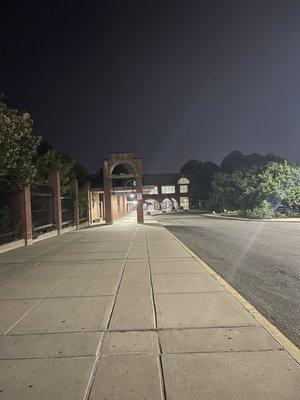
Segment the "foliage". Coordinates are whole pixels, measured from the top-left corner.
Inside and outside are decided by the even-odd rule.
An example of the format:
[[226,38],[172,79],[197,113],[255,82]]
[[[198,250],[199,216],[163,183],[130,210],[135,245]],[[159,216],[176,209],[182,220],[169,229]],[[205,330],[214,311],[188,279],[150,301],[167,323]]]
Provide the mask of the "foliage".
[[61,175],[61,184],[63,188],[67,186],[70,179],[76,177],[78,181],[79,187],[83,186],[89,175],[89,171],[84,167],[72,159],[69,155],[59,152],[55,149],[46,141],[43,139],[38,147],[37,152],[36,162],[38,169],[38,178],[35,183],[41,184],[46,183],[53,171],[58,170]]
[[78,203],[80,219],[81,218],[87,217],[88,209],[88,202],[87,193],[85,190],[81,189],[80,189],[78,193]]
[[87,180],[91,182],[91,186],[92,188],[99,187],[103,187],[104,183],[103,178],[103,169],[100,169],[97,173],[89,175],[87,178]]
[[291,165],[285,161],[281,163],[270,162],[263,168],[259,175],[259,186],[257,195],[258,201],[268,200],[275,208],[284,201],[288,204],[292,203],[300,205],[300,192],[299,188],[300,184],[300,169]]
[[71,159],[67,156],[63,154],[58,153],[54,148],[47,150],[45,154],[41,156],[37,159],[37,173],[35,181],[36,184],[41,185],[47,184],[48,181],[51,175],[54,171],[59,171],[61,180],[61,190],[62,194],[66,194],[68,192],[70,179],[74,176],[73,169],[74,164]]
[[221,172],[215,175],[212,186],[213,190],[210,199],[210,208],[217,211],[230,210],[241,210],[243,215],[255,217],[259,218],[259,215],[264,215],[264,218],[269,218],[275,214],[276,209],[280,204],[284,203],[288,206],[299,207],[300,203],[300,169],[291,165],[284,160],[283,162],[269,162],[259,167],[253,167],[249,169],[239,169],[230,173]]
[[73,174],[77,179],[78,180],[78,184],[81,188],[87,180],[87,179],[90,174],[88,170],[83,166],[76,162],[74,162],[72,170]]
[[211,208],[217,211],[222,211],[225,209],[233,210],[240,209],[247,209],[252,208],[258,205],[255,199],[255,192],[257,176],[250,171],[239,170],[229,174],[220,173],[216,174],[212,184],[212,192],[210,196],[210,208]]
[[293,178],[294,181],[287,192],[287,197],[286,195],[285,201],[288,206],[289,207],[295,210],[299,210],[300,212],[300,168],[298,167],[295,174]]
[[259,207],[255,207],[252,209],[245,210],[242,214],[242,216],[250,218],[259,219],[268,219],[273,218],[276,214],[276,213],[272,204],[265,200],[263,200]]
[[253,153],[246,155],[243,154],[239,151],[234,151],[223,158],[222,162],[220,167],[222,172],[231,173],[237,170],[244,169],[249,169],[262,166],[272,161],[275,162],[280,163],[284,161],[282,158],[271,153],[269,153],[264,156],[257,153]]
[[30,184],[35,174],[34,158],[40,138],[33,135],[33,123],[32,119],[28,113],[9,108],[1,97],[0,100],[0,184],[2,188],[17,189],[24,185]]
[[190,160],[182,167],[180,173],[189,179],[190,183],[189,192],[190,190],[191,204],[198,205],[199,200],[208,200],[210,191],[212,190],[212,183],[214,175],[219,171],[219,167],[212,162],[203,162],[196,160]]

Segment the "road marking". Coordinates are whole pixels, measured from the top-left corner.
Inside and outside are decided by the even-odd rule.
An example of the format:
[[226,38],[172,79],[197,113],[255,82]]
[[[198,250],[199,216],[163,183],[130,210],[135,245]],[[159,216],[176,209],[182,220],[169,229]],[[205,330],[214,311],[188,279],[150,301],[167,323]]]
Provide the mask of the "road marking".
[[[174,238],[178,242],[186,249],[198,263],[232,295],[250,314],[287,352],[300,364],[300,349],[295,345],[270,322],[253,306],[240,294],[218,274],[205,262],[191,250],[179,239],[175,236],[172,232],[168,231]],[[164,227],[164,229],[168,229]]]

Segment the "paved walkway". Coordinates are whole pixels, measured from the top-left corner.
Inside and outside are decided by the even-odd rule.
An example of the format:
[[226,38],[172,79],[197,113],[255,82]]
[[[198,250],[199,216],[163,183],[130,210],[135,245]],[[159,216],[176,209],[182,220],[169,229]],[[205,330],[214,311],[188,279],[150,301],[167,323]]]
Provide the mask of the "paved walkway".
[[220,400],[234,399],[253,400],[282,400],[299,399],[300,387],[299,366],[223,287],[219,285],[164,228],[150,220],[144,225],[136,225],[128,219],[117,225],[95,227],[52,238],[27,247],[0,254],[0,332],[0,399],[11,400],[81,400],[85,399],[96,400]]

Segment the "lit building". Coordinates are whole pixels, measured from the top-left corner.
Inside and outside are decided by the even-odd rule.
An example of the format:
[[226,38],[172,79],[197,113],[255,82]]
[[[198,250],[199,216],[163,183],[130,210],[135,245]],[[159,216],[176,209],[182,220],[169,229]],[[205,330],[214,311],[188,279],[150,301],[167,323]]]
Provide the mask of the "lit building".
[[159,210],[164,211],[188,210],[190,202],[189,195],[189,180],[179,174],[143,174],[143,192],[144,210],[149,211]]
[[91,182],[89,205],[92,222],[103,222],[112,223],[125,216],[132,210],[137,210],[137,222],[143,222],[144,212],[162,211],[162,212],[182,210],[188,210],[190,206],[189,180],[180,174],[141,174],[142,168],[141,159],[135,157],[134,153],[109,153],[107,159],[103,160],[103,173],[96,177],[96,182]]

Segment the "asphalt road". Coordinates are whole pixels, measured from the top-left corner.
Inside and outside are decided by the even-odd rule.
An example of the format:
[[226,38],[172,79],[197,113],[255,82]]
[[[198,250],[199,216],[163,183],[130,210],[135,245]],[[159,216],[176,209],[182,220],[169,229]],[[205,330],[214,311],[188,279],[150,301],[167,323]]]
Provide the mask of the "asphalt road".
[[271,222],[243,221],[211,218],[191,213],[156,215],[159,222],[175,235],[239,292],[271,322],[294,343],[300,347],[300,222]]

